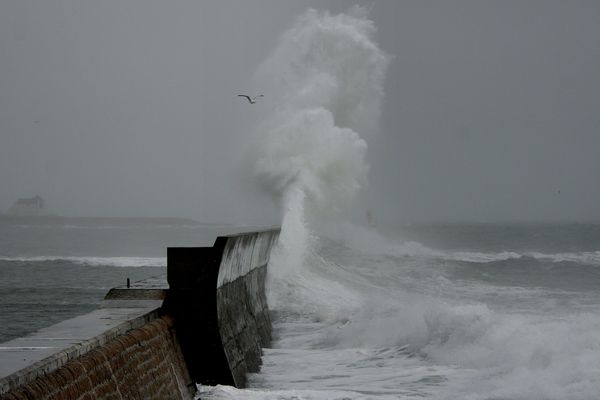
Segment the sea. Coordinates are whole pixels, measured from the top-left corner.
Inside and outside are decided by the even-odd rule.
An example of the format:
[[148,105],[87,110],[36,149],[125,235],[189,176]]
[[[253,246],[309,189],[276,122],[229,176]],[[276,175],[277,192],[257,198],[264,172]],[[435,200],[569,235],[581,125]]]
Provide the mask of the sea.
[[[200,399],[272,399],[597,399],[600,388],[600,223],[523,223],[439,224],[428,223],[379,228],[346,224],[312,236],[310,249],[299,269],[285,271],[286,252],[274,253],[269,269],[268,298],[272,314],[273,340],[270,347],[264,349],[261,372],[249,375],[249,387],[243,390],[227,386],[199,386]],[[96,219],[84,223],[5,221],[0,222],[0,343],[96,308],[111,287],[165,273],[166,246],[209,246],[218,234],[231,233],[244,228],[183,223]]]
[[171,246],[210,246],[218,234],[229,230],[215,225],[201,225],[194,221],[161,218],[75,218],[53,217],[0,217],[0,342],[4,342],[72,317],[89,312],[97,308],[110,288],[125,285],[128,279],[133,282],[166,273],[166,247]]

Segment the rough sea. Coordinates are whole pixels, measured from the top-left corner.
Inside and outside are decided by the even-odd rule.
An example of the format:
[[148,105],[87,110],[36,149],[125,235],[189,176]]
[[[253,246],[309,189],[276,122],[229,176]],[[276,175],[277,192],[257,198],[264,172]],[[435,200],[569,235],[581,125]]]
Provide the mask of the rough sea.
[[126,284],[127,278],[134,281],[166,273],[166,246],[211,246],[216,234],[222,231],[218,227],[157,222],[157,220],[71,219],[65,222],[55,218],[0,218],[0,342],[4,342],[58,322],[96,309],[110,288]]
[[319,238],[301,271],[278,276],[272,264],[269,300],[273,313],[274,343],[264,353],[262,371],[250,378],[252,389],[240,391],[229,387],[203,388],[204,398],[221,399],[596,399],[600,389],[600,224],[429,224],[402,226],[384,236],[369,229],[355,227],[336,232],[335,239]]
[[[223,386],[199,388],[202,399],[595,399],[600,389],[600,224],[415,224],[398,226],[381,234],[377,229],[346,225],[313,238],[313,246],[300,270],[279,274],[283,260],[276,254],[270,267],[268,296],[272,313],[274,339],[271,348],[264,349],[262,371],[250,377],[250,388],[241,390]],[[166,246],[210,245],[217,234],[235,231],[234,227],[138,224],[105,225],[20,224],[0,223],[0,341],[5,341],[59,321],[95,309],[111,286],[164,273]]]

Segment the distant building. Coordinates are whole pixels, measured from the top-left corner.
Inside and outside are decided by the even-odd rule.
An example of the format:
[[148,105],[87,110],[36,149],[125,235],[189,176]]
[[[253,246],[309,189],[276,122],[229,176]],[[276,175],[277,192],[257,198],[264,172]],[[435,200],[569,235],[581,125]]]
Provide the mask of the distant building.
[[8,211],[7,214],[14,216],[39,216],[45,214],[44,207],[44,202],[43,198],[37,195],[32,198],[24,198],[18,199]]

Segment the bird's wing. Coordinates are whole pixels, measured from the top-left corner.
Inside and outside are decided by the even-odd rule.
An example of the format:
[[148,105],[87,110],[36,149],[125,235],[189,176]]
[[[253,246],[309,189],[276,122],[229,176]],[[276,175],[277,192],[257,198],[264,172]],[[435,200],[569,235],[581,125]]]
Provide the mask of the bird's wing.
[[239,94],[236,96],[241,97],[245,97],[248,101],[252,101],[250,97],[246,95],[243,95]]

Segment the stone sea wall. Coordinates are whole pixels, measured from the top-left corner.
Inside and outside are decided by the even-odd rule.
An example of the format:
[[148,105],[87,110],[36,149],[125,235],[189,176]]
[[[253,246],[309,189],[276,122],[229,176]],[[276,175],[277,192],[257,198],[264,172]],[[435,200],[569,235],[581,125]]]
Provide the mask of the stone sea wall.
[[172,318],[162,317],[154,320],[136,329],[131,330],[80,356],[67,362],[56,370],[39,376],[32,381],[24,384],[0,397],[3,400],[48,399],[56,400],[79,399],[121,399],[125,398],[162,399],[193,399],[193,390],[181,350],[175,338]]

